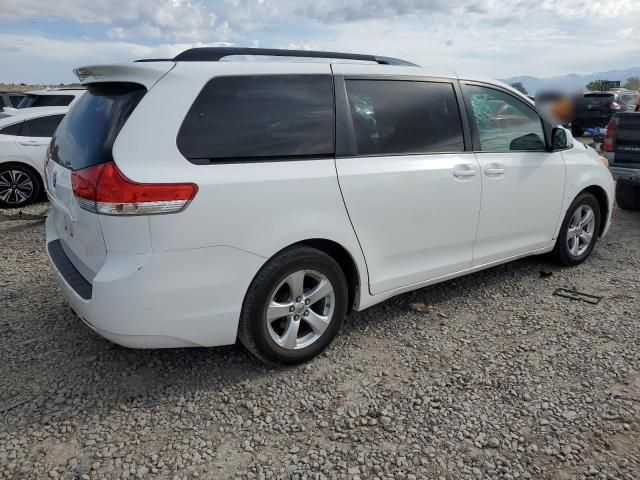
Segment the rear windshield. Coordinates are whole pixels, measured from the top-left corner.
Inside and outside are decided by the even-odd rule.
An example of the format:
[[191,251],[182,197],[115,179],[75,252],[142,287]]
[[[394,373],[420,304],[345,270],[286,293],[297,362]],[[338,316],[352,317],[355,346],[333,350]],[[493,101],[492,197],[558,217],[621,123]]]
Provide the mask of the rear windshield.
[[69,169],[77,170],[112,161],[112,148],[115,140],[121,128],[146,92],[145,86],[132,83],[101,83],[89,86],[88,91],[74,105],[61,123],[56,131],[51,143],[51,159]]
[[36,107],[59,106],[68,106],[73,101],[74,97],[73,95],[34,95],[30,94],[23,97],[17,107],[18,109]]
[[589,106],[593,108],[609,108],[614,99],[614,94],[588,94],[584,96],[584,106],[588,108]]

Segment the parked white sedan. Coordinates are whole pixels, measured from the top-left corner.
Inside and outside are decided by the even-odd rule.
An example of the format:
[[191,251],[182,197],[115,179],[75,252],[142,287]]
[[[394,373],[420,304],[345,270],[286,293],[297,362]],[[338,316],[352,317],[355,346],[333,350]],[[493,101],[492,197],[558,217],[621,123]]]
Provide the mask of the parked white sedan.
[[68,110],[68,107],[49,107],[45,109],[27,109],[11,115],[0,114],[0,208],[22,207],[34,201],[40,197],[43,192],[44,164],[47,149],[54,131]]

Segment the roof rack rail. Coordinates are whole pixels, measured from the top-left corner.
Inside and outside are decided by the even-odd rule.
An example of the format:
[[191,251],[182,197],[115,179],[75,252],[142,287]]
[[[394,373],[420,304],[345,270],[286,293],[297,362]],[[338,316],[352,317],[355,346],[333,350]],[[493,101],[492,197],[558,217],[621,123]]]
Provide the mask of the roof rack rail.
[[[342,59],[375,62],[379,64],[386,65],[418,66],[416,64],[400,59],[395,58],[371,55],[344,53],[306,50],[270,49],[256,48],[219,47],[200,47],[188,49],[177,55],[172,61],[184,61],[192,62],[201,61],[219,61],[225,57],[242,55],[251,56],[265,56],[288,57],[313,58]],[[138,60],[141,61],[155,61],[153,60]]]

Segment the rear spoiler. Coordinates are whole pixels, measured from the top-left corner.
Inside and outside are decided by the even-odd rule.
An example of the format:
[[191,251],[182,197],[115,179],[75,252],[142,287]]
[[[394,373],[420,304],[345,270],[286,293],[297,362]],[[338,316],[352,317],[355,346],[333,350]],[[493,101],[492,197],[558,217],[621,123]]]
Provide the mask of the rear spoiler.
[[129,82],[143,84],[148,90],[154,85],[175,66],[175,62],[171,61],[162,61],[160,62],[130,63],[122,64],[100,65],[85,66],[74,69],[74,72],[82,84],[89,84],[103,82]]

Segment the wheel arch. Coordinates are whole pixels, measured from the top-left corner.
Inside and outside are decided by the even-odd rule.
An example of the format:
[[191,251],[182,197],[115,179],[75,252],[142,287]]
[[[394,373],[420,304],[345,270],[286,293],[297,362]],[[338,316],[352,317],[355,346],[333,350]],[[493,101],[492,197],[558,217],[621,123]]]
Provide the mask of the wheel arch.
[[601,220],[599,228],[598,236],[602,236],[606,227],[606,221],[609,215],[609,200],[608,196],[606,192],[601,186],[597,185],[591,185],[582,190],[578,195],[586,192],[590,193],[597,199],[601,213]]
[[348,289],[348,309],[347,313],[351,313],[360,293],[361,279],[362,277],[358,269],[356,261],[352,254],[343,246],[339,243],[332,240],[321,238],[313,238],[300,241],[290,245],[281,250],[282,251],[297,246],[306,246],[314,248],[323,252],[331,257],[338,263],[346,277]]

